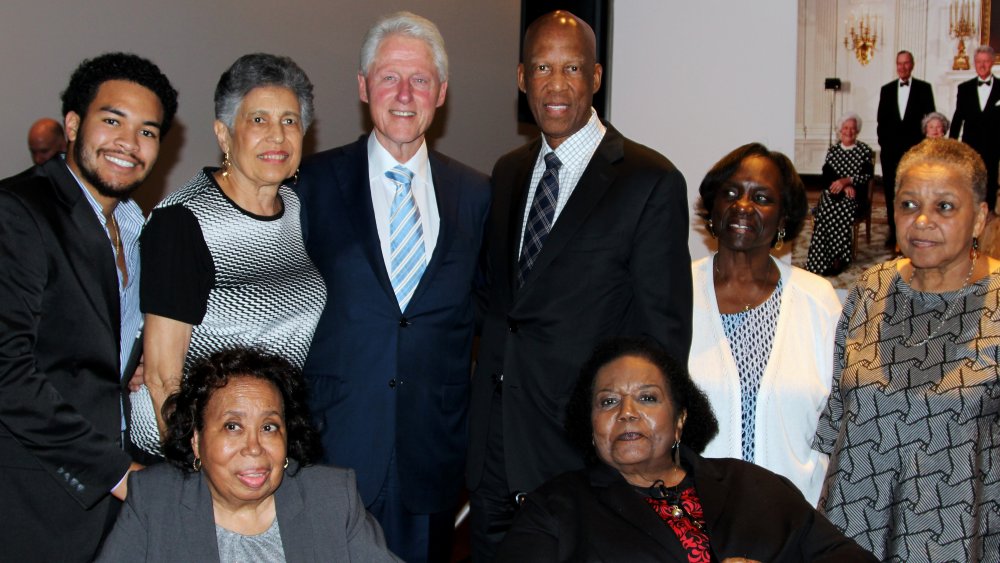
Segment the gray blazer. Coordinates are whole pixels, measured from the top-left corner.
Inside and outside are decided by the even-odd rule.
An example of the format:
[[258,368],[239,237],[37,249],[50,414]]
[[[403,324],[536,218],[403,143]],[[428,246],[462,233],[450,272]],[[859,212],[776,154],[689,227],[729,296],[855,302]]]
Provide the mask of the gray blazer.
[[[219,561],[211,494],[202,473],[186,474],[165,463],[130,474],[127,498],[113,530],[107,539],[96,562],[144,561],[153,562],[198,561]],[[400,561],[387,549],[380,526],[366,511],[358,494],[353,470],[321,466],[300,467],[292,460],[275,495],[277,516],[286,562],[321,561]]]

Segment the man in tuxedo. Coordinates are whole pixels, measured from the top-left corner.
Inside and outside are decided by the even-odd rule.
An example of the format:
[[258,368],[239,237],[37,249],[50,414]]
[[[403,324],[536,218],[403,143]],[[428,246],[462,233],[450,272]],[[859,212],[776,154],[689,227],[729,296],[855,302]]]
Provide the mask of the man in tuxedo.
[[540,17],[527,29],[516,77],[542,133],[540,138],[499,158],[492,175],[493,202],[487,228],[488,291],[470,413],[470,445],[467,479],[472,505],[473,557],[478,560],[490,560],[514,513],[514,497],[565,471],[580,468],[584,462],[563,433],[564,411],[582,363],[599,341],[617,335],[647,335],[656,338],[678,361],[686,363],[691,339],[691,274],[687,237],[689,227],[685,180],[671,162],[651,149],[628,140],[611,125],[598,119],[591,102],[601,83],[602,67],[596,61],[595,35],[590,26],[567,11],[556,11]]
[[375,130],[353,143],[317,154],[302,164],[298,189],[307,251],[324,277],[329,294],[304,370],[311,392],[312,407],[329,463],[355,468],[362,499],[383,527],[390,549],[406,561],[446,561],[450,553],[450,537],[461,488],[467,440],[467,421],[474,314],[472,292],[490,196],[487,177],[427,147],[424,135],[445,98],[448,84],[447,57],[439,30],[430,20],[402,11],[382,19],[366,34],[358,79],[360,100],[367,104]]
[[0,529],[3,559],[14,561],[91,561],[126,495],[127,473],[141,468],[123,449],[123,413],[125,365],[141,321],[138,305],[138,236],[145,218],[130,196],[149,174],[157,158],[162,136],[168,131],[177,106],[176,92],[155,64],[134,55],[113,52],[81,63],[62,96],[62,107],[69,144],[65,158],[53,158],[39,166],[37,175],[4,181],[0,198],[0,503],[9,517]]
[[931,86],[926,82],[912,77],[914,62],[912,53],[903,49],[896,55],[896,67],[898,78],[885,85],[881,89],[877,115],[877,131],[882,169],[883,183],[889,226],[889,235],[886,242],[886,247],[893,248],[896,243],[893,206],[895,186],[896,170],[903,154],[923,139],[921,124],[923,117],[936,110]]
[[977,48],[974,55],[974,64],[977,76],[970,80],[961,83],[958,87],[955,110],[949,134],[951,138],[958,139],[961,131],[961,140],[969,145],[979,153],[985,163],[987,171],[987,204],[991,214],[994,212],[998,187],[998,167],[1000,167],[1000,86],[992,72],[995,56],[994,49],[986,44]]

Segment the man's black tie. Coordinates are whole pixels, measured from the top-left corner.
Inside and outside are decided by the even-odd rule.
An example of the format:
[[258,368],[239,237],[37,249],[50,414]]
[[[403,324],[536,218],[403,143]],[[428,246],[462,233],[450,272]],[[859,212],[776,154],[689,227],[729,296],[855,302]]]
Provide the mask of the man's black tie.
[[518,287],[522,286],[536,259],[552,227],[559,191],[559,178],[558,173],[561,166],[561,162],[553,151],[544,156],[546,168],[536,189],[525,229],[523,242],[518,267]]

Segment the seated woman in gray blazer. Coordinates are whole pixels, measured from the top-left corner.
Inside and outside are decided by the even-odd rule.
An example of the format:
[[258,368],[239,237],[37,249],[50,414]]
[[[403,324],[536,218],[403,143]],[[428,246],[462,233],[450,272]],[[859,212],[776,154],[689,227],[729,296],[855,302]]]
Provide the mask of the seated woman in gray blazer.
[[219,352],[198,363],[164,407],[168,429],[163,451],[170,462],[130,474],[127,499],[97,561],[399,561],[386,547],[380,526],[366,511],[357,491],[353,470],[309,465],[319,457],[319,440],[309,421],[302,379],[285,359],[253,350],[236,349]]

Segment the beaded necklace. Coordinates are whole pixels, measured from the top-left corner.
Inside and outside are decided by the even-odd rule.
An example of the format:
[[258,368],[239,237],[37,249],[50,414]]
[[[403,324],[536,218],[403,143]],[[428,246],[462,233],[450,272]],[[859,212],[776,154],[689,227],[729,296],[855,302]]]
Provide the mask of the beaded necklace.
[[[964,303],[964,299],[956,297],[948,306],[939,321],[937,327],[930,331],[927,337],[918,342],[912,342],[913,336],[912,330],[909,338],[903,342],[904,346],[909,348],[926,345],[930,340],[936,336],[950,316],[954,313],[956,308],[960,303]],[[914,314],[912,302],[913,298],[912,292],[913,292],[912,282],[915,270],[911,265],[911,274],[907,283],[910,287],[911,292],[905,302],[907,307],[906,317],[912,318]],[[972,263],[969,271],[963,282],[962,286],[959,290],[959,294],[967,288],[975,269],[978,253],[974,253],[972,259]]]

